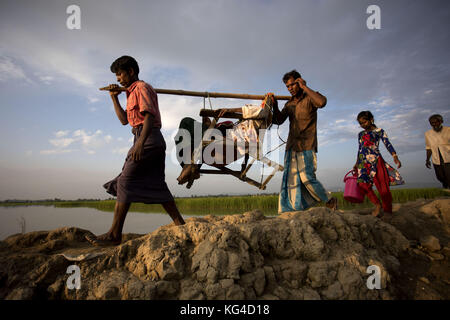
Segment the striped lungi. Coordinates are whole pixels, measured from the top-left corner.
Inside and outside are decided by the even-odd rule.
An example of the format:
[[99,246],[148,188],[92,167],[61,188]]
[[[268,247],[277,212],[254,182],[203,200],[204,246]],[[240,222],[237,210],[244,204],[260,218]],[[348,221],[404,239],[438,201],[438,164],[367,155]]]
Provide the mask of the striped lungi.
[[321,201],[325,202],[329,200],[327,193],[322,185],[317,179],[315,173],[317,166],[317,158],[315,153],[311,150],[297,152],[290,150],[286,151],[285,155],[284,168],[281,189],[279,197],[278,213],[294,211],[304,210],[312,206]]

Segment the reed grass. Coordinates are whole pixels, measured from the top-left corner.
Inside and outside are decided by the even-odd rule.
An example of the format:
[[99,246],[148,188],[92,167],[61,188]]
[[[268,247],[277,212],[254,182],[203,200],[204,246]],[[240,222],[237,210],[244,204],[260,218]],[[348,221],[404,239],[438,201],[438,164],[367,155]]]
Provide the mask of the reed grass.
[[[232,196],[210,197],[182,198],[175,199],[178,208],[183,215],[207,215],[212,214],[217,215],[238,214],[257,209],[268,215],[273,215],[277,214],[278,202],[278,195],[249,195],[247,196]],[[423,189],[395,189],[391,190],[394,203],[403,203],[420,199],[432,199],[438,197],[449,197],[449,193],[437,188],[425,188]],[[104,211],[114,211],[115,200],[99,200],[97,201],[73,201],[25,203],[7,203],[6,206],[31,205],[51,205],[61,208],[86,207]],[[338,205],[339,209],[346,210],[373,207],[366,197],[364,202],[360,204],[353,204],[344,200],[342,192],[331,193],[338,199]],[[151,204],[133,203],[130,209],[132,212],[155,213],[160,213],[165,211],[160,204]],[[1,203],[0,205],[5,205],[5,203]]]

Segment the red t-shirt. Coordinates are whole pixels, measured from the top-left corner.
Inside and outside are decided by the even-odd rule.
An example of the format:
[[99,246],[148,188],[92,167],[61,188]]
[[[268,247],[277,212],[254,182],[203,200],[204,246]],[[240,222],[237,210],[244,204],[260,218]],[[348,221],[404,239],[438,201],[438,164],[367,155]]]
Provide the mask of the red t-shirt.
[[145,82],[141,80],[137,80],[128,87],[126,92],[127,98],[127,104],[126,108],[127,114],[127,118],[129,123],[132,127],[136,127],[144,123],[144,112],[148,112],[153,115],[155,119],[152,127],[161,128],[161,119],[158,102],[157,95],[155,91],[152,86]]

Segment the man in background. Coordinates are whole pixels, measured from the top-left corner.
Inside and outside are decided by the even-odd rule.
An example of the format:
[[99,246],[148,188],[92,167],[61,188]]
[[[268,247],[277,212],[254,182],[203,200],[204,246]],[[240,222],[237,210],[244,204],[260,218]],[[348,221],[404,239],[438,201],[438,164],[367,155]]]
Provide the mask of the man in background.
[[437,179],[441,182],[444,189],[448,189],[450,185],[450,127],[446,126],[443,126],[443,117],[437,113],[428,118],[432,129],[425,132],[426,154],[426,167],[431,169],[430,157],[431,157],[436,176]]

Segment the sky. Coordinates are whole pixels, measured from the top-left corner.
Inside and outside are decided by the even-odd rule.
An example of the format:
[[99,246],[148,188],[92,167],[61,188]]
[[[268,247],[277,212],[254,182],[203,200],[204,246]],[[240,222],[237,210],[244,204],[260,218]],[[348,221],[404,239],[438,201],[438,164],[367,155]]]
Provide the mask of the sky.
[[[444,117],[444,125],[448,125],[450,86],[450,1],[288,0],[284,1],[254,0],[74,1],[16,1],[2,0],[0,5],[0,103],[2,114],[0,121],[0,199],[48,199],[109,198],[102,185],[120,173],[126,154],[132,143],[131,127],[121,125],[115,114],[109,94],[97,89],[117,81],[109,69],[112,62],[121,55],[131,55],[139,62],[139,77],[156,88],[217,92],[290,95],[282,81],[283,74],[297,68],[309,87],[327,96],[327,106],[318,111],[318,178],[328,190],[343,189],[343,176],[352,168],[356,158],[358,127],[356,116],[362,110],[372,110],[377,125],[386,131],[402,163],[400,172],[406,182],[405,187],[439,187],[433,171],[425,167],[424,131],[429,130],[428,116],[438,113]],[[262,193],[258,189],[229,176],[202,176],[190,190],[176,184],[180,168],[175,159],[174,138],[180,120],[187,116],[199,119],[199,110],[205,105],[212,108],[237,107],[258,101],[231,99],[205,99],[196,97],[158,95],[166,147],[166,181],[174,196]],[[265,142],[268,151],[286,140],[289,125],[287,120],[282,126],[272,128],[271,139]],[[372,14],[366,11],[371,4],[380,7],[380,29],[369,29],[366,22]],[[74,12],[66,10],[71,4],[80,7],[80,29],[69,29],[67,24]],[[277,173],[264,192],[275,193],[280,189],[281,173]],[[282,164],[285,150],[283,145],[268,156]],[[259,181],[262,168],[257,166],[248,174]],[[381,144],[382,155],[389,164],[394,162]],[[119,99],[124,107],[127,99],[122,93]]]

